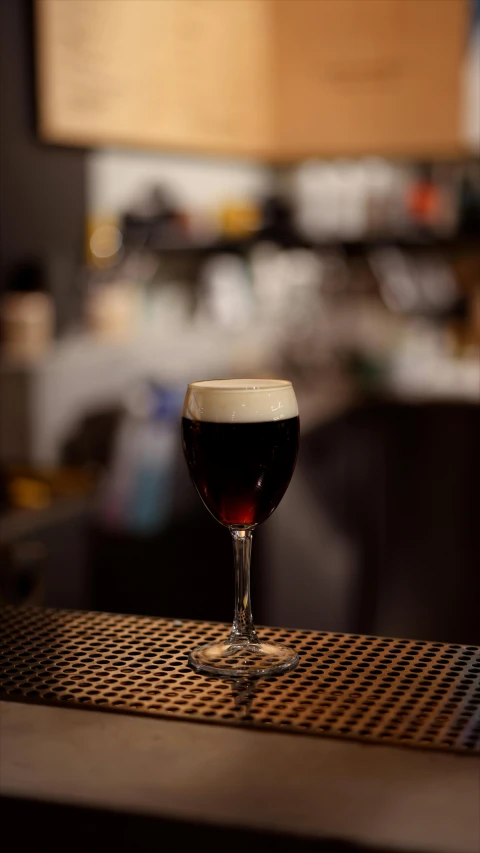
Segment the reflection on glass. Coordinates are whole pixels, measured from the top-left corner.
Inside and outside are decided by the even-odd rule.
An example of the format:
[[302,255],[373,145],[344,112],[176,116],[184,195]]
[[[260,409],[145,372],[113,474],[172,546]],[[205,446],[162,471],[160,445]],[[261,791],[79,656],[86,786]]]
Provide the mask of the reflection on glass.
[[244,678],[232,681],[231,687],[232,689],[232,696],[234,708],[236,719],[245,721],[253,719],[251,712],[253,701],[259,680]]

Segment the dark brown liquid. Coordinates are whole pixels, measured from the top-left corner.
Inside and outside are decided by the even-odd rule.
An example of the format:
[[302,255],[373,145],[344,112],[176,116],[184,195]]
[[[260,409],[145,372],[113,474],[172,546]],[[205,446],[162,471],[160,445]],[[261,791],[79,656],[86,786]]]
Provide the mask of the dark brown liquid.
[[285,493],[295,467],[299,438],[299,417],[273,422],[228,424],[196,421],[182,418],[183,448],[192,479],[205,505],[216,519],[224,524],[233,525],[256,524],[263,522],[274,510]]

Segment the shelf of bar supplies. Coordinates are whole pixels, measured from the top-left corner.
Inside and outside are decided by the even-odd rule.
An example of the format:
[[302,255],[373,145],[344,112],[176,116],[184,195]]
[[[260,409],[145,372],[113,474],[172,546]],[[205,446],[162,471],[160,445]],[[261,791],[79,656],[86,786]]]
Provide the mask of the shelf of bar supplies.
[[475,236],[458,236],[443,238],[437,237],[407,236],[375,237],[359,240],[338,240],[312,241],[293,234],[273,232],[267,230],[239,238],[224,238],[206,242],[180,238],[167,240],[153,236],[148,239],[138,239],[128,232],[123,235],[126,248],[144,248],[161,255],[172,256],[186,255],[202,259],[207,256],[224,253],[243,254],[249,251],[256,245],[262,242],[271,242],[285,249],[309,249],[315,251],[341,251],[349,255],[363,254],[378,248],[394,246],[408,251],[425,250],[455,251],[473,249],[478,249],[479,243]]

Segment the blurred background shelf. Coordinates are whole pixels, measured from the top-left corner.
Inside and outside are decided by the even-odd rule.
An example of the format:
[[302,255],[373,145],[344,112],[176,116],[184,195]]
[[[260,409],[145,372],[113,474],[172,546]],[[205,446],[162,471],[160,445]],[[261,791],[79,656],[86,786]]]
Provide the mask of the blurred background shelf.
[[333,250],[354,254],[364,254],[377,248],[386,248],[394,246],[400,249],[412,251],[424,249],[455,251],[474,250],[479,246],[476,236],[456,236],[442,239],[436,238],[380,238],[365,240],[329,240],[313,242],[294,234],[282,234],[265,230],[244,238],[214,241],[210,243],[195,243],[187,240],[167,242],[153,238],[143,241],[138,240],[127,234],[125,240],[127,245],[132,248],[147,248],[158,254],[178,256],[190,255],[202,257],[210,255],[229,253],[244,253],[249,251],[256,245],[265,241],[289,249],[304,248],[316,251]]
[[[477,532],[480,376],[480,92],[478,2],[367,0],[337,3],[189,0],[107,3],[97,0],[1,3],[0,384],[0,595],[6,600],[229,620],[231,607],[230,543],[196,499],[184,467],[177,423],[186,382],[209,376],[283,376],[293,380],[299,399],[303,438],[297,473],[280,508],[255,537],[257,622],[480,643],[474,603],[479,591]],[[147,502],[140,485],[145,468],[152,475],[155,497]]]

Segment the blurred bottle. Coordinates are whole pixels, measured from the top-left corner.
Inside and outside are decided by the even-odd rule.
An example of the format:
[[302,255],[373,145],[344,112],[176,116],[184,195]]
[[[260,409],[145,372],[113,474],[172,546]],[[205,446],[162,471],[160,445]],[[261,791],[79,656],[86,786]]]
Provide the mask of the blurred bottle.
[[329,163],[315,162],[311,162],[300,165],[296,172],[293,191],[294,195],[296,227],[305,237],[313,242],[320,242],[339,238],[341,213],[340,208],[343,183],[335,166]]
[[368,207],[367,203],[368,193],[368,173],[362,161],[344,164],[340,172],[342,183],[340,217],[340,237],[346,241],[364,240],[367,231],[368,217]]
[[457,229],[458,214],[457,196],[453,179],[449,169],[441,166],[431,166],[427,164],[422,164],[417,168],[415,176],[407,191],[406,200],[406,205],[413,229],[421,237],[431,238],[450,236]]
[[254,305],[251,285],[245,263],[243,259],[232,254],[222,253],[207,260],[202,270],[200,278],[198,318],[221,328],[229,330],[238,330],[248,326],[253,315]]
[[410,217],[406,207],[405,200],[408,188],[411,183],[410,167],[406,164],[394,163],[378,158],[367,159],[365,166],[368,177],[368,219],[367,236],[374,238],[389,238],[394,240],[403,237],[407,231]]
[[85,302],[85,317],[88,330],[97,338],[104,341],[119,342],[129,339],[134,333],[137,323],[138,296],[132,284],[121,280],[117,281],[108,281],[94,280],[90,283]]
[[0,303],[0,317],[2,348],[2,353],[6,358],[23,362],[32,362],[42,357],[50,348],[54,330],[54,305],[50,294],[46,292],[43,268],[39,262],[25,262],[15,270],[9,281],[7,291],[3,296]]
[[173,476],[175,459],[175,450],[178,443],[178,422],[181,405],[181,394],[174,389],[164,388],[150,382],[137,387],[128,399],[125,417],[118,432],[111,466],[100,494],[100,518],[110,526],[144,535],[155,533],[167,523],[172,511]]
[[125,244],[131,246],[149,246],[153,248],[166,248],[184,243],[188,230],[188,220],[178,204],[173,194],[168,187],[160,185],[150,189],[139,198],[124,215],[120,226]]

